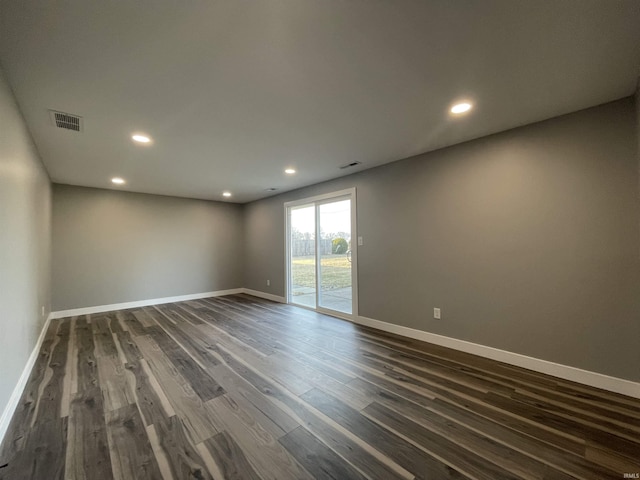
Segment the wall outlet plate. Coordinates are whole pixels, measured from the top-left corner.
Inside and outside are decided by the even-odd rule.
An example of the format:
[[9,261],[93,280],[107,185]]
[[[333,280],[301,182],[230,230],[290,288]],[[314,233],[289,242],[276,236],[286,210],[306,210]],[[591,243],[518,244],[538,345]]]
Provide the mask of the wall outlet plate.
[[434,308],[434,314],[433,312],[434,318],[435,319],[441,319],[441,309],[439,308]]
[[269,286],[270,286],[270,280],[266,280],[266,285]]

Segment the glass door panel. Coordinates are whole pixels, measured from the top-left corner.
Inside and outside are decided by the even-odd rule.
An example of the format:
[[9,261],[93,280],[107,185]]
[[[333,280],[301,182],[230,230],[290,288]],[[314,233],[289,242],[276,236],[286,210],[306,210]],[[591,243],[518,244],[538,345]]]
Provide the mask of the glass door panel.
[[318,227],[317,256],[319,264],[318,271],[318,307],[350,314],[352,313],[352,282],[351,233],[351,199],[344,199],[322,203],[317,206]]
[[314,308],[316,307],[316,210],[315,203],[297,207],[293,207],[289,210],[290,220],[290,299],[292,303]]

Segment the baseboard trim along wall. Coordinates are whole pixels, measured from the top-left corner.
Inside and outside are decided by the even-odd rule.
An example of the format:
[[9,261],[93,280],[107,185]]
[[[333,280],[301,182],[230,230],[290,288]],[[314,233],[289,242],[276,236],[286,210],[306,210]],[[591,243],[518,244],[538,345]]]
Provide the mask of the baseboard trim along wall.
[[223,290],[201,293],[175,296],[128,302],[113,304],[79,308],[53,312],[51,314],[53,319],[82,315],[92,314],[154,305],[200,299],[205,298],[243,293],[244,288],[236,288],[234,289]]
[[246,288],[243,288],[242,291],[246,294],[265,299],[280,303],[286,303],[285,297],[267,293]]
[[[487,346],[398,325],[362,316],[334,315],[335,317],[380,330],[413,339],[446,347],[546,374],[567,380],[640,399],[640,383],[577,368]],[[259,291],[243,288],[243,293],[285,304],[286,298]]]
[[[640,383],[581,369],[474,343],[361,316],[341,317],[340,318],[383,331],[473,354],[560,378],[640,399]],[[131,308],[220,296],[243,293],[280,303],[286,303],[285,297],[246,288],[238,288],[226,290],[161,298],[52,312],[49,319],[105,312]],[[23,374],[2,417],[2,422],[8,421],[11,415],[5,420],[10,405],[17,403],[30,373],[47,326],[47,322],[36,347]],[[5,424],[0,422],[0,433],[4,434]],[[14,405],[11,410],[13,414]]]
[[586,385],[640,399],[640,383],[577,368],[478,344],[411,328],[397,325],[361,316],[350,318],[352,322],[402,336],[446,347],[535,371]]
[[11,421],[27,383],[39,354],[40,349],[44,340],[46,332],[53,316],[49,315],[43,326],[38,339],[26,364],[18,381],[0,418],[0,444],[2,443]]

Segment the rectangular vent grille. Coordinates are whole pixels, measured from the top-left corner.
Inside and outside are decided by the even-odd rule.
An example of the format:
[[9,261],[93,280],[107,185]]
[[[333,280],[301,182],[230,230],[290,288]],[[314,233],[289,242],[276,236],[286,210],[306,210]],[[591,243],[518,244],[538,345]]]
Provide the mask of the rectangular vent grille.
[[361,164],[362,162],[357,161],[338,167],[341,169],[345,169],[353,167]]
[[82,117],[76,115],[50,110],[50,115],[53,123],[56,127],[79,132],[83,131],[83,126]]

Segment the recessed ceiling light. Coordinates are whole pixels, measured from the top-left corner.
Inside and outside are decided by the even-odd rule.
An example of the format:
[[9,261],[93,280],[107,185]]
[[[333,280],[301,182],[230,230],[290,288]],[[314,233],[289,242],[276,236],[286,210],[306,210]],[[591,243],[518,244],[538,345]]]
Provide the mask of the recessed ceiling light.
[[462,102],[456,104],[451,107],[450,111],[452,114],[456,114],[456,115],[465,113],[471,110],[472,108],[472,104],[467,102]]
[[221,194],[225,197],[230,197],[232,196],[231,192],[226,191]]
[[291,175],[291,174],[295,174],[296,172],[296,170],[292,168],[287,168],[286,170],[285,168],[285,173]]
[[133,134],[131,138],[136,142],[146,144],[151,142],[151,138],[145,135],[139,134]]
[[125,180],[119,177],[115,177],[111,179],[111,182],[118,185],[121,185],[125,183]]

